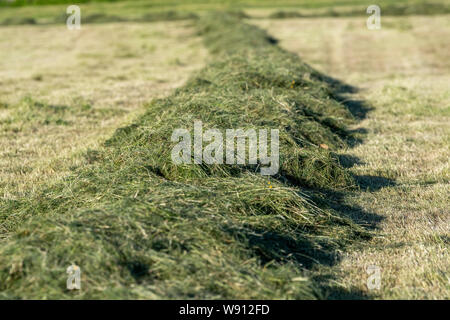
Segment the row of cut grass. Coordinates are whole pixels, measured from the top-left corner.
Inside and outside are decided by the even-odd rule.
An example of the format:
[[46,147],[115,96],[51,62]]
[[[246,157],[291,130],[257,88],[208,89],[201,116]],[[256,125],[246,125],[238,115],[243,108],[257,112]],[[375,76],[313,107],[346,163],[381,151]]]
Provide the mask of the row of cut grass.
[[[346,145],[350,137],[345,126],[354,121],[351,114],[339,100],[338,93],[343,87],[304,64],[298,57],[279,48],[267,34],[256,27],[247,25],[235,17],[220,13],[203,17],[198,23],[198,28],[215,59],[194,78],[167,98],[153,101],[148,105],[147,112],[131,125],[118,130],[102,150],[97,151],[87,166],[77,169],[61,182],[47,187],[37,196],[15,200],[5,200],[0,203],[0,226],[4,237],[0,250],[0,296],[6,298],[296,298],[322,297],[323,293],[305,273],[306,269],[333,259],[336,249],[365,234],[364,230],[327,208],[319,208],[306,194],[314,194],[314,188],[340,189],[352,187],[352,177],[341,167],[333,150]],[[192,128],[194,120],[202,120],[204,128],[260,128],[280,130],[280,174],[270,179],[260,176],[257,166],[217,165],[173,165],[170,154],[173,144],[169,139],[175,128]],[[82,290],[74,293],[65,289],[66,277],[65,270],[73,262],[82,268]]]

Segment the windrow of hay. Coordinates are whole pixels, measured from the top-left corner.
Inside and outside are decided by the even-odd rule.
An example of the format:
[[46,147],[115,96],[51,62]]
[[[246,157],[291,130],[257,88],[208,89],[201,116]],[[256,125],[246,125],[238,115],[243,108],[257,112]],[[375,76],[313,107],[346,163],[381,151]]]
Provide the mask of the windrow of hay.
[[[319,298],[323,294],[305,272],[316,264],[328,263],[338,249],[353,239],[365,235],[361,229],[327,208],[319,208],[305,194],[318,196],[314,188],[339,189],[352,187],[352,178],[339,164],[332,150],[344,146],[350,137],[345,126],[353,120],[351,114],[339,101],[337,84],[306,65],[296,56],[282,50],[260,29],[242,23],[237,17],[211,13],[198,21],[198,28],[213,56],[213,61],[194,78],[167,98],[151,102],[146,113],[132,125],[118,130],[102,150],[90,155],[91,165],[78,169],[58,184],[46,187],[38,197],[2,201],[0,209],[0,229],[3,235],[0,251],[0,296],[4,298],[168,298]],[[171,134],[175,128],[192,128],[194,120],[201,120],[205,128],[260,128],[280,130],[280,173],[272,178],[260,176],[258,166],[218,165],[174,165],[170,156],[173,145]],[[66,289],[66,268],[74,262],[82,269],[81,290],[73,293]]]

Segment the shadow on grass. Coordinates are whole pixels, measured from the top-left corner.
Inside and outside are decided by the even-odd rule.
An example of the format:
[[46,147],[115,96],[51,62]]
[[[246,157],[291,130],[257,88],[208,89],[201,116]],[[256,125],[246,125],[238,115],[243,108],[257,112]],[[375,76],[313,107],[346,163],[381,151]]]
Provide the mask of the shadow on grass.
[[377,191],[385,187],[393,186],[397,185],[396,184],[394,180],[383,177],[368,175],[361,175],[359,176],[354,176],[356,182],[359,187],[367,191]]
[[338,101],[345,105],[355,118],[359,120],[362,120],[366,118],[368,112],[370,112],[373,108],[366,103],[365,101],[352,99],[347,99],[341,96],[339,98],[338,96]]
[[374,109],[365,101],[357,99],[352,99],[350,94],[357,94],[360,90],[359,88],[352,85],[346,83],[340,80],[324,74],[319,72],[319,76],[321,80],[329,85],[333,89],[334,93],[334,98],[339,102],[345,106],[348,110],[357,120],[361,120],[366,118],[368,112]]
[[[378,225],[384,218],[379,215],[365,210],[361,207],[354,205],[350,205],[346,202],[346,198],[350,192],[348,191],[320,190],[320,196],[314,195],[311,196],[315,202],[319,203],[324,207],[328,207],[330,208],[341,217],[349,219],[354,223],[368,230],[373,230],[377,229]],[[317,190],[314,191],[317,193]]]
[[359,289],[355,288],[345,289],[332,284],[335,279],[329,275],[319,275],[317,276],[312,276],[312,281],[318,285],[322,290],[322,294],[329,300],[368,300],[373,298],[365,292]]
[[303,232],[292,235],[281,234],[277,232],[271,231],[261,228],[256,228],[250,225],[244,225],[238,228],[234,226],[224,226],[222,229],[237,239],[246,243],[255,256],[259,258],[262,266],[274,262],[281,264],[290,262],[294,262],[298,266],[302,268],[309,269],[313,268],[317,264],[331,266],[337,258],[333,251],[329,250],[328,245],[325,240],[319,243],[316,241],[313,242],[306,237]]
[[359,158],[355,156],[349,155],[338,155],[339,162],[343,168],[351,168],[356,165],[360,165],[365,163]]

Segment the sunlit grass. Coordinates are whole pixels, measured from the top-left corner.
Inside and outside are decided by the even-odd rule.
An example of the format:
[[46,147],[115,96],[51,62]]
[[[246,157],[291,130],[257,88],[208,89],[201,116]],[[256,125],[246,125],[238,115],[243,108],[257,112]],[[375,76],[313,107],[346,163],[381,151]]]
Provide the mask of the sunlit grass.
[[[448,196],[450,187],[450,94],[448,85],[450,81],[449,46],[445,39],[450,36],[450,20],[448,16],[430,18],[416,16],[397,18],[383,17],[382,29],[374,32],[366,29],[364,19],[356,18],[312,19],[265,20],[258,23],[280,39],[281,46],[300,55],[318,69],[356,85],[362,89],[360,93],[347,97],[351,101],[362,101],[374,107],[354,129],[368,131],[363,143],[345,152],[353,173],[361,185],[361,192],[347,194],[345,201],[340,200],[348,214],[379,228],[373,240],[361,243],[344,254],[343,261],[332,269],[323,272],[332,275],[338,287],[354,293],[353,297],[361,297],[361,293],[380,298],[411,299],[444,299],[450,296],[449,275],[449,243],[448,232],[450,225],[448,206]],[[381,291],[368,291],[366,267],[372,264],[378,265],[382,270]],[[334,298],[345,297],[336,293]]]

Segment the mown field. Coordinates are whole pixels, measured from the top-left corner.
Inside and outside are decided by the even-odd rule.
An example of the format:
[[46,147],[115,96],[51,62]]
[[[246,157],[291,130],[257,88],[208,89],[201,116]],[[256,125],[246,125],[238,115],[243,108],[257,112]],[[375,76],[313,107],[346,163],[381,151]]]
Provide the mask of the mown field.
[[367,293],[365,268],[369,265],[378,265],[382,270],[382,290],[372,292],[375,297],[399,299],[441,299],[450,297],[449,267],[449,240],[450,222],[448,206],[449,202],[450,154],[449,148],[450,126],[450,67],[448,56],[450,49],[448,43],[441,40],[450,37],[450,16],[425,17],[414,16],[410,17],[384,18],[382,30],[371,34],[358,27],[366,21],[355,18],[336,18],[324,19],[319,27],[313,19],[266,20],[257,24],[280,40],[280,45],[290,51],[295,52],[323,72],[347,81],[361,89],[348,97],[351,106],[370,108],[369,112],[361,113],[362,120],[352,129],[367,131],[364,142],[343,152],[344,162],[356,177],[360,187],[360,192],[346,194],[344,198],[338,198],[335,204],[357,219],[375,227],[376,235],[369,241],[360,243],[343,255],[342,260],[333,270],[337,282],[344,287]]
[[[0,1],[0,120],[1,171],[0,230],[0,298],[158,298],[305,299],[374,298],[441,299],[450,297],[448,238],[449,230],[449,65],[447,40],[450,30],[447,2],[435,2],[424,11],[424,1],[384,1],[389,17],[382,17],[382,30],[370,31],[365,28],[365,4],[357,1],[281,1],[275,6],[268,1],[165,1],[102,1],[82,4],[82,30],[71,32],[64,26],[64,1],[35,1],[41,6],[25,5],[19,1],[7,6]],[[175,128],[192,127],[194,120],[202,120],[206,128],[279,128],[282,160],[278,176],[262,178],[257,166],[217,165],[176,165],[170,160],[171,134]],[[66,290],[66,267],[74,263],[82,268],[82,290],[73,292]],[[382,267],[382,290],[367,290],[367,265]]]

